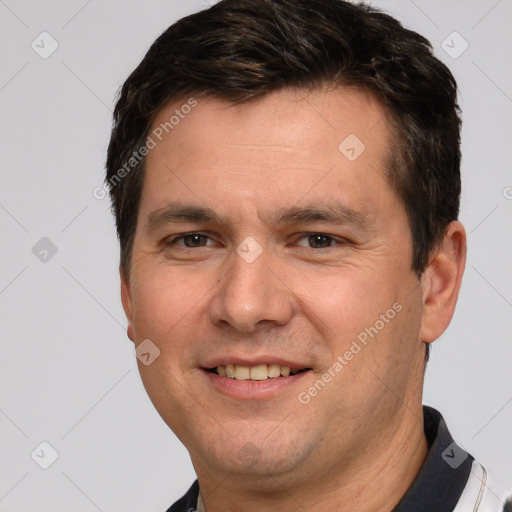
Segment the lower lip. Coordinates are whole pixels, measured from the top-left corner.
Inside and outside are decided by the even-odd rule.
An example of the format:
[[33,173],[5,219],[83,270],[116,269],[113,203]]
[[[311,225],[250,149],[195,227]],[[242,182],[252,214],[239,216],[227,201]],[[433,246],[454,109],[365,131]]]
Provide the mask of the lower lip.
[[260,381],[248,380],[238,380],[220,376],[215,373],[204,370],[200,370],[208,378],[210,383],[220,392],[233,398],[245,400],[265,399],[272,398],[290,389],[294,386],[302,381],[312,370],[303,371],[297,374],[286,377],[280,377],[268,379]]

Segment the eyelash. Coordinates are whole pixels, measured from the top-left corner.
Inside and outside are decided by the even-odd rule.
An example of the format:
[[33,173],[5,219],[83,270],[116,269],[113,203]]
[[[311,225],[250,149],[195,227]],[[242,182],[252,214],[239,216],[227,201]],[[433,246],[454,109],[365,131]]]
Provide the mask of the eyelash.
[[[177,235],[168,240],[164,241],[164,246],[169,246],[176,245],[176,243],[183,240],[188,237],[197,236],[204,237],[210,240],[212,239],[209,236],[199,232],[191,232]],[[307,232],[300,235],[299,240],[314,236],[323,237],[329,239],[331,242],[344,244],[348,242],[344,239],[323,233],[319,232]],[[207,247],[208,246],[204,246],[188,247],[184,245],[180,247],[187,249],[194,249],[198,248]],[[317,250],[322,249],[326,249],[334,246],[332,245],[328,245],[330,246],[317,248],[313,247],[308,247],[309,249],[313,249]]]

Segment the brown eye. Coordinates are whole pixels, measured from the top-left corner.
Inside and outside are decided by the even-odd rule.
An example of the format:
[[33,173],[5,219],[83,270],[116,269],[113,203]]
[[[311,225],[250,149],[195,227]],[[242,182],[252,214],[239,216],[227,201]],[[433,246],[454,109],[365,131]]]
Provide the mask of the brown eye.
[[179,235],[167,240],[164,242],[166,246],[174,246],[190,248],[196,248],[208,246],[215,245],[211,239],[206,235],[199,233],[187,233],[185,234]]
[[322,234],[315,234],[317,233],[308,235],[308,243],[311,248],[324,248],[329,247],[333,244],[333,239],[331,236]]
[[190,247],[191,248],[196,247],[200,247],[205,246],[207,241],[208,237],[204,235],[193,233],[192,234],[188,234],[181,237],[186,247]]

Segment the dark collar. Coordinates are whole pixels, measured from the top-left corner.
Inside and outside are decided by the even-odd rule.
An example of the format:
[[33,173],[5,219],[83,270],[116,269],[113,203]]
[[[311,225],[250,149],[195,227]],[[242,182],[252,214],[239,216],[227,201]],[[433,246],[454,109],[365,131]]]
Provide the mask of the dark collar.
[[[423,406],[424,429],[429,447],[428,455],[419,473],[406,493],[392,512],[452,512],[460,498],[470,474],[473,458],[455,444],[440,413],[431,407]],[[197,479],[185,495],[166,512],[189,512],[196,509],[199,490]]]
[[196,479],[185,495],[179,500],[172,505],[166,512],[189,512],[196,511],[199,489],[198,481]]
[[456,445],[441,414],[436,410],[427,406],[423,406],[424,420],[424,429],[429,447],[427,458],[411,486],[392,512],[452,512],[458,502],[468,480],[474,458]]

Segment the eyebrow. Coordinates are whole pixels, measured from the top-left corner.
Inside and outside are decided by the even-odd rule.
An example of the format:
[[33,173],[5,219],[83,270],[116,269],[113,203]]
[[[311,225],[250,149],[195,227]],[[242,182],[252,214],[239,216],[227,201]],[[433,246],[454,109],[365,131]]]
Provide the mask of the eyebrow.
[[[375,224],[375,219],[367,212],[354,209],[338,201],[320,204],[312,204],[279,209],[272,217],[275,224],[305,224],[319,222],[335,225],[345,225],[354,227],[362,231],[371,232]],[[208,207],[183,204],[179,202],[170,202],[164,207],[150,213],[147,217],[144,229],[148,234],[159,230],[168,224],[187,222],[194,223],[207,223],[227,226],[229,223],[228,219],[220,216]]]
[[324,203],[321,205],[307,205],[303,207],[293,207],[279,210],[276,220],[277,224],[305,224],[317,222],[322,222],[334,225],[349,225],[363,231],[371,231],[375,224],[375,220],[368,212],[354,209],[338,201]]
[[176,202],[170,202],[164,207],[150,213],[147,217],[144,230],[149,233],[157,231],[168,224],[184,222],[198,223],[200,222],[222,224],[226,224],[214,211],[207,207],[202,207],[190,205],[186,205]]

